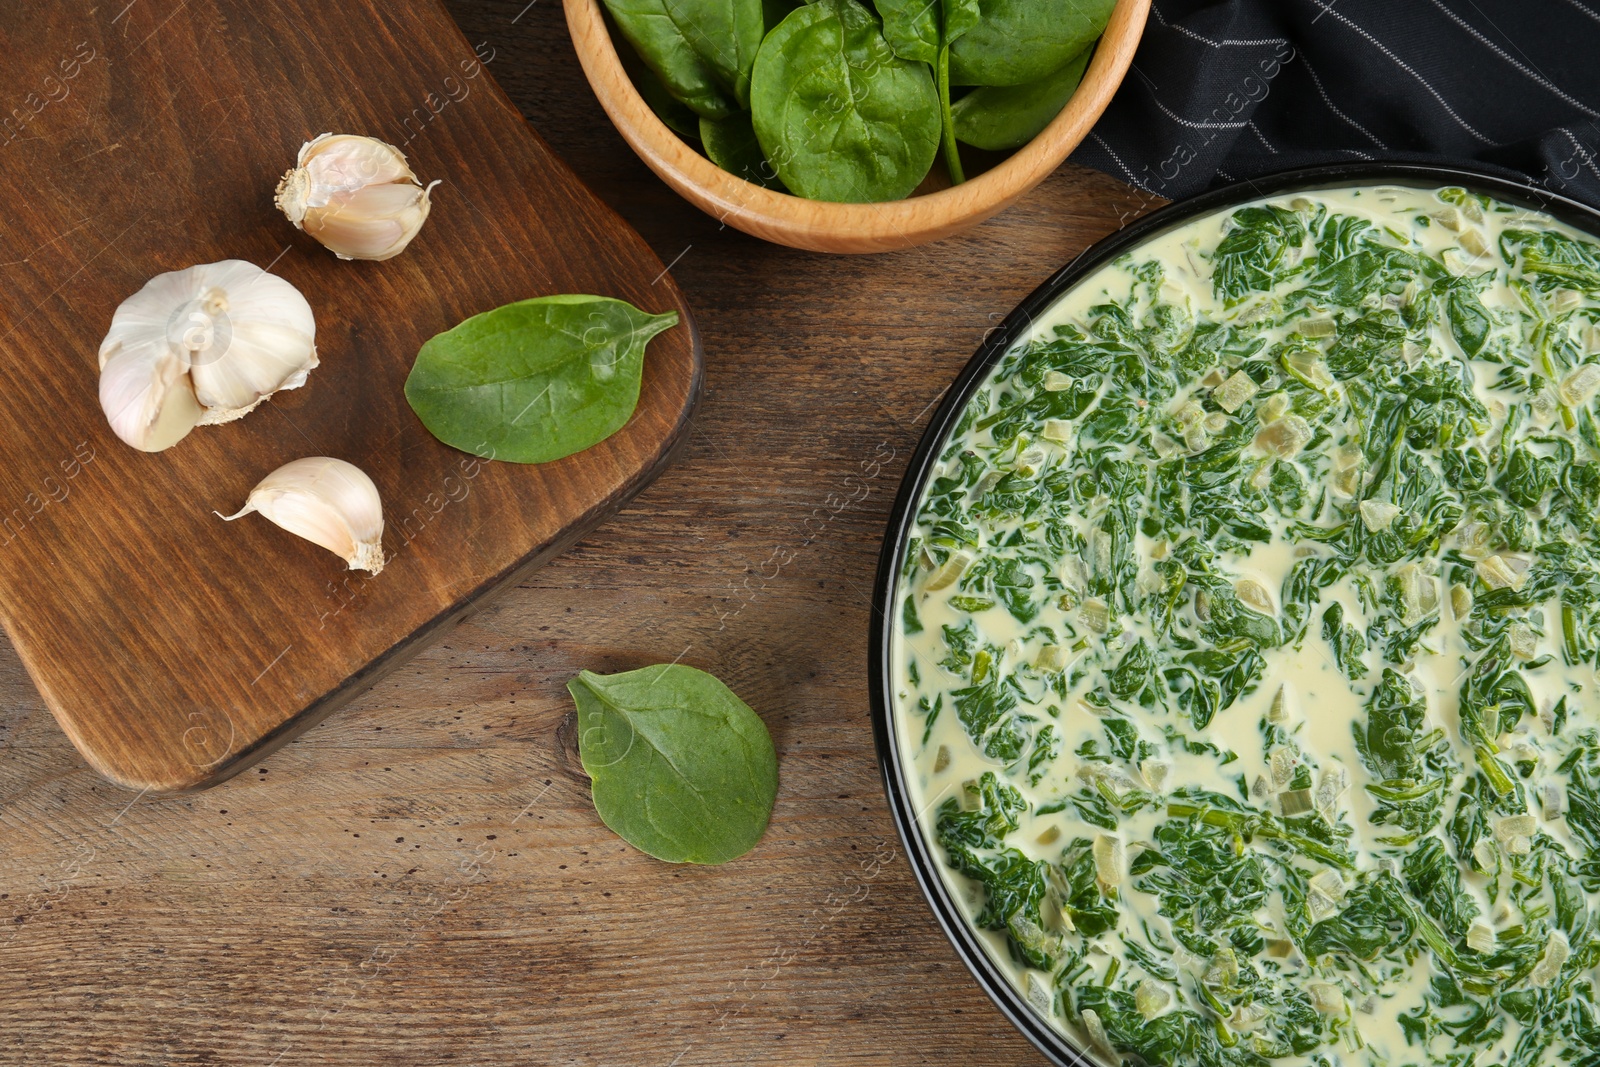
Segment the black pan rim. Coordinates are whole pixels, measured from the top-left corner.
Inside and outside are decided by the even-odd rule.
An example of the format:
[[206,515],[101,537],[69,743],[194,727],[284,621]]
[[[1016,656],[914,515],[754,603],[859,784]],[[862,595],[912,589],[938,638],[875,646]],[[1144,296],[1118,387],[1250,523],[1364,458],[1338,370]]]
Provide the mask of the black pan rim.
[[946,392],[910,460],[890,512],[874,585],[869,641],[869,699],[876,752],[890,811],[914,876],[937,921],[978,984],[1013,1025],[1057,1067],[1096,1067],[1091,1055],[1033,1010],[997,965],[943,882],[941,860],[918,826],[918,815],[900,764],[893,717],[892,639],[897,608],[895,593],[907,537],[931,467],[967,403],[996,361],[1074,286],[1117,257],[1162,232],[1214,212],[1262,198],[1315,189],[1357,185],[1396,185],[1425,188],[1460,187],[1543,213],[1600,238],[1600,211],[1554,192],[1491,171],[1464,165],[1364,162],[1303,167],[1232,183],[1158,209],[1095,243],[1034,290],[985,339]]

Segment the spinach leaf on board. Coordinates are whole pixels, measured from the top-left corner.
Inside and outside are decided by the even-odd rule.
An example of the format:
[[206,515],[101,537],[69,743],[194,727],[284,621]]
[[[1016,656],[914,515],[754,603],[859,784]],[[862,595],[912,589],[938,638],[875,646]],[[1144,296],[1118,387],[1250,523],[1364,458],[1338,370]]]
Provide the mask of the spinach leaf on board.
[[1101,35],[1115,6],[1115,0],[979,0],[980,21],[950,47],[950,76],[953,85],[1016,85],[1037,81],[1058,70]]
[[702,117],[719,118],[737,111],[737,100],[719,76],[717,68],[698,52],[690,38],[669,12],[666,0],[605,0],[606,6],[622,34],[650,70],[654,72],[676,98]]
[[761,719],[727,687],[712,675],[686,665],[668,664],[605,676],[583,671],[567,685],[577,707],[580,758],[591,780],[595,808],[606,825],[635,847],[663,861],[717,864],[739,857],[754,847],[765,831],[777,791],[777,761],[771,738]]
[[646,343],[679,321],[676,311],[650,315],[621,300],[587,295],[558,295],[519,301],[472,317],[424,343],[405,384],[406,399],[428,430],[446,444],[488,458],[527,463],[550,462],[593,446],[624,426],[637,406]]
[[1020,85],[976,88],[951,105],[956,139],[978,148],[997,151],[1018,148],[1032,140],[1059,114],[1078,87],[1093,51],[1087,47],[1060,69],[1039,80]]
[[698,125],[699,135],[708,158],[723,170],[763,187],[782,190],[783,186],[771,164],[767,160],[755,135],[750,114],[742,112],[723,119],[700,119]]
[[879,19],[855,0],[818,0],[791,13],[767,37],[758,53],[752,77],[751,102],[755,130],[761,146],[787,188],[805,198],[848,202],[870,202],[902,198],[913,191],[930,169],[940,141],[939,97],[927,66],[898,58],[884,39]]

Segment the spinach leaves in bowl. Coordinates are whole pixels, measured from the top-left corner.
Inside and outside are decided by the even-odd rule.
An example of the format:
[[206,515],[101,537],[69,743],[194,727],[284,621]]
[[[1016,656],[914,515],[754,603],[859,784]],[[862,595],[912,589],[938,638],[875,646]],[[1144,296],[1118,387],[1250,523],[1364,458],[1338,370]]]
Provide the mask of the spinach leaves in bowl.
[[604,0],[613,20],[644,65],[629,68],[645,99],[679,135],[689,136],[684,109],[698,117],[704,152],[718,166],[769,187],[783,187],[805,198],[838,202],[874,202],[906,198],[927,176],[941,151],[952,182],[965,178],[957,141],[988,149],[1017,148],[1042,131],[1072,96],[1115,0],[891,0],[822,0],[802,5],[783,0]]

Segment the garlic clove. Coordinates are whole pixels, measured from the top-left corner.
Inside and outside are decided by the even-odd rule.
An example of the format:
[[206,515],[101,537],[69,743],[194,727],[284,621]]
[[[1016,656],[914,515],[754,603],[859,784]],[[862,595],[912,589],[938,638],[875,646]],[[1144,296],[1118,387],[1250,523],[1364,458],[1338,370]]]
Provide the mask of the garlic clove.
[[155,452],[180,440],[192,426],[225,422],[240,417],[276,392],[303,385],[309,371],[318,365],[314,342],[315,321],[309,304],[292,284],[246,261],[228,260],[158,275],[118,307],[99,351],[101,405],[119,436],[136,447]]
[[277,188],[275,202],[291,222],[343,259],[384,260],[399,254],[417,234],[431,209],[429,195],[437,180],[424,189],[397,148],[375,139],[356,135],[325,133],[301,146],[296,167],[284,175]]
[[152,346],[117,351],[106,360],[100,377],[99,392],[102,408],[114,432],[127,443],[143,451],[154,452],[164,450],[183,438],[201,419],[204,410],[196,399],[181,356]]
[[399,254],[420,229],[430,210],[429,194],[432,184],[426,189],[410,185],[391,184],[370,186],[351,194],[341,202],[341,209],[318,211],[307,217],[303,229],[341,258],[380,261]]
[[331,457],[309,457],[290,462],[270,474],[253,489],[239,512],[222,518],[231,521],[255,511],[285,530],[328,549],[347,561],[350,569],[363,569],[377,575],[385,563],[381,542],[383,526],[379,493],[369,477],[355,465]]

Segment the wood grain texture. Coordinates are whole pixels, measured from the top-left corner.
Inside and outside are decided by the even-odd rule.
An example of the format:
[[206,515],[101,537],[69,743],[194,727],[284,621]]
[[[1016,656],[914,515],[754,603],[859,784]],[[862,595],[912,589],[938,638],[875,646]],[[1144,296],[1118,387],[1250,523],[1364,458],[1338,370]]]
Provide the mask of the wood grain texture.
[[869,204],[844,204],[813,201],[760,187],[722,170],[665,125],[635,89],[621,63],[602,14],[602,0],[562,0],[573,45],[597,99],[622,136],[647,165],[672,188],[715,219],[763,239],[806,250],[848,253],[871,253],[908,248],[961,233],[1003,210],[1053,172],[1088,133],[1107,106],[1130,67],[1148,15],[1151,0],[1119,0],[1080,85],[1063,111],[1027,145],[957,187],[931,175],[925,186],[944,185],[899,201]]
[[[949,241],[876,257],[823,256],[765,245],[707,218],[657,181],[606,122],[574,58],[558,5],[517,0],[452,0],[451,10],[518,107],[579,176],[641,231],[678,278],[697,314],[706,348],[706,392],[683,455],[617,515],[323,723],[236,779],[196,795],[138,798],[103,782],[62,737],[13,654],[0,644],[0,1064],[228,1065],[321,1067],[521,1064],[734,1067],[742,1064],[1009,1067],[1043,1063],[989,1004],[938,930],[901,857],[875,765],[864,678],[868,598],[889,501],[930,408],[987,330],[1048,274],[1147,204],[1107,177],[1068,165],[999,217]],[[565,682],[580,669],[619,670],[678,658],[716,673],[766,718],[779,750],[780,792],[769,834],[749,856],[717,869],[670,868],[631,851],[598,822],[572,750]],[[181,12],[143,0],[126,15],[133,41],[153,31],[197,33]],[[61,257],[67,275],[101,246],[76,235],[34,255]],[[76,37],[12,46],[51,63]],[[446,107],[412,147],[454,134]],[[88,120],[67,100],[55,136]]]
[[[135,790],[174,791],[229,777],[360,691],[484,596],[547,559],[650,478],[682,435],[701,371],[692,319],[657,257],[535,138],[439,5],[309,0],[142,0],[123,11],[64,0],[41,9],[0,12],[0,84],[46,101],[0,149],[0,176],[17,200],[0,219],[8,291],[0,332],[0,618],[61,726],[102,774]],[[406,405],[401,387],[421,342],[470,315],[525,296],[573,292],[621,296],[653,312],[678,308],[684,322],[650,344],[639,409],[627,426],[598,447],[537,467],[482,462],[434,441]],[[169,451],[147,456],[113,437],[97,404],[95,353],[115,307],[156,273],[233,257],[270,267],[305,293],[317,317],[320,364],[304,388],[283,393],[238,423],[198,430]],[[442,181],[423,233],[401,257],[379,264],[341,262],[292,228],[271,206],[273,188],[304,140],[326,130],[368,133],[400,144],[421,176]],[[307,454],[347,458],[371,474],[385,503],[387,568],[372,578],[258,518],[222,525],[258,480],[283,463]]]

